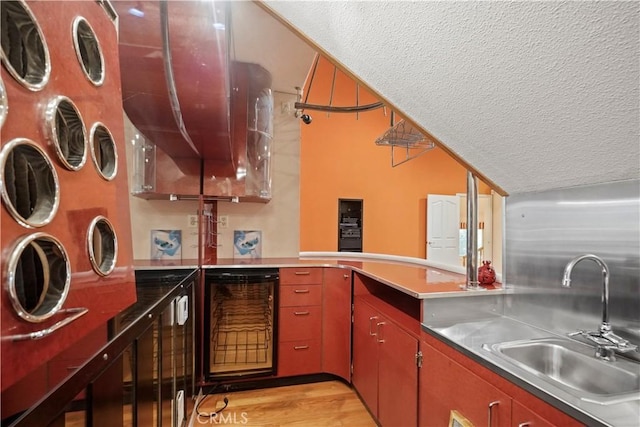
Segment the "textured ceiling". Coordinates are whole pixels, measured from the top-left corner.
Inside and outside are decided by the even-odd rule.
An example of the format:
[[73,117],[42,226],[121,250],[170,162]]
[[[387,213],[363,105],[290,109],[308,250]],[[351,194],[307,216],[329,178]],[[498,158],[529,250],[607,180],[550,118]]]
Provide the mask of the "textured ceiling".
[[636,178],[640,177],[640,59],[639,2],[488,2],[280,1],[266,0],[265,5],[311,40],[379,94],[509,194]]

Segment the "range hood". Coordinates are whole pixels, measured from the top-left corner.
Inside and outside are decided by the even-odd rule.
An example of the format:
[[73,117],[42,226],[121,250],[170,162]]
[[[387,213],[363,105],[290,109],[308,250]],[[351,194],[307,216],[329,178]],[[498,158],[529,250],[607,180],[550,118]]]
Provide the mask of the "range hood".
[[119,1],[114,3],[120,16],[120,51],[124,110],[141,136],[141,144],[135,149],[133,194],[145,198],[178,200],[200,196],[238,198],[242,200],[267,201],[271,198],[270,155],[273,114],[272,79],[269,72],[257,64],[231,61],[229,55],[230,3],[207,1]]
[[228,2],[180,1],[118,1],[113,3],[119,15],[120,34],[119,45],[124,109],[134,125],[144,136],[175,161],[176,165],[187,175],[200,174],[198,159],[208,160],[215,165],[217,175],[235,177],[238,167],[237,150],[232,143],[230,116],[231,85],[228,40]]

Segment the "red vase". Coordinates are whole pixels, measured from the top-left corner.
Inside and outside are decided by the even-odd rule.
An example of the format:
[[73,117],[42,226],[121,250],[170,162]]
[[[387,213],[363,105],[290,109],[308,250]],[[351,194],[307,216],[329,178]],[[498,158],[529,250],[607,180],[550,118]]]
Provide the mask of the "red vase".
[[496,275],[495,271],[491,265],[491,261],[483,261],[483,265],[478,269],[478,279],[479,285],[484,286],[488,286],[493,284],[496,280]]

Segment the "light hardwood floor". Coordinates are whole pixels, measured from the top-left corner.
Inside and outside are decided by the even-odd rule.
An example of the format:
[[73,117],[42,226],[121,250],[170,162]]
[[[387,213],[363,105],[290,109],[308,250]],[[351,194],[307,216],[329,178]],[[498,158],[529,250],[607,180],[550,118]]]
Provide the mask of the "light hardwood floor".
[[[207,397],[199,408],[200,416],[193,414],[190,425],[194,427],[208,425],[239,425],[268,427],[275,426],[335,426],[374,427],[376,424],[354,391],[346,385],[338,381],[325,382],[220,394],[214,394]],[[207,415],[223,406],[223,399],[226,395],[229,400],[227,408],[215,417]]]

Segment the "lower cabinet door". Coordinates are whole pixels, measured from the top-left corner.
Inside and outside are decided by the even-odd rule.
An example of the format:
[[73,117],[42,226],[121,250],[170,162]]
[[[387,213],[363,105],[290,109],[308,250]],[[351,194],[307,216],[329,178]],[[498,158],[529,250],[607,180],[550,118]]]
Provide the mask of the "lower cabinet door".
[[378,345],[375,334],[376,323],[381,320],[379,314],[369,305],[356,297],[354,301],[353,351],[353,366],[352,383],[371,413],[376,417],[378,416]]
[[349,270],[338,268],[325,268],[324,275],[323,306],[323,325],[322,329],[323,345],[323,372],[337,375],[350,382],[351,346],[351,274]]
[[278,376],[288,376],[308,374],[312,374],[321,372],[321,351],[320,340],[308,340],[280,342],[278,349]]
[[378,323],[376,328],[378,345],[378,420],[382,426],[416,426],[418,421],[418,369],[416,359],[416,355],[418,351],[418,340],[401,329],[383,317]]
[[423,342],[421,348],[423,355],[423,364],[420,370],[420,426],[449,426],[451,414],[454,410],[469,421],[473,426],[506,427],[511,425],[511,398],[507,395],[443,354]]

